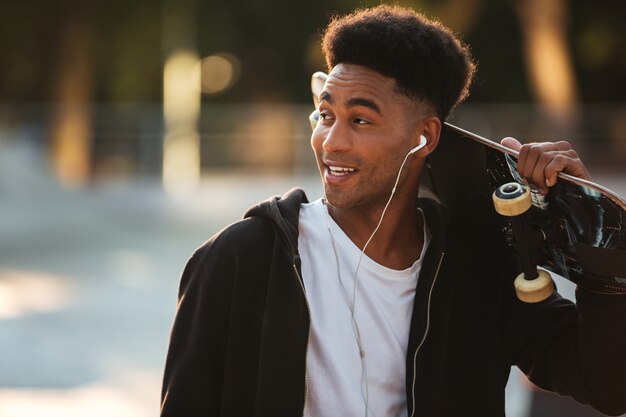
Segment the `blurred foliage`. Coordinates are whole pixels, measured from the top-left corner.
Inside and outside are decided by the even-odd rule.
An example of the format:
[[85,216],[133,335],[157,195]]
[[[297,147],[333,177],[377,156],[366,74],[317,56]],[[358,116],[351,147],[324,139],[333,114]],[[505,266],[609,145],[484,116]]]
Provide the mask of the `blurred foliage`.
[[81,33],[90,49],[89,56],[92,61],[93,80],[92,93],[95,101],[155,101],[161,99],[161,3],[150,0],[108,0],[104,2],[26,0],[14,2],[3,2],[0,15],[0,24],[6,36],[0,37],[0,101],[49,101],[55,99],[55,83],[58,79],[64,53],[64,37],[72,28],[79,27],[84,28]]
[[626,84],[623,79],[626,72],[626,27],[623,22],[626,17],[626,2],[618,0],[608,0],[601,2],[574,1],[570,7],[570,38],[574,56],[574,64],[579,77],[579,87],[584,101],[591,102],[626,102]]
[[[63,59],[64,37],[73,26],[83,27],[81,35],[87,38],[92,72],[90,94],[95,102],[130,102],[159,101],[162,95],[163,35],[164,1],[144,0],[111,0],[104,2],[26,0],[18,2],[3,2],[0,24],[4,34],[0,39],[0,101],[55,101],[54,87],[64,66],[59,61]],[[191,25],[196,25],[197,48],[201,56],[222,52],[234,54],[242,61],[242,75],[236,85],[223,96],[204,98],[212,102],[289,101],[309,102],[308,86],[310,74],[325,67],[319,49],[320,32],[333,14],[380,3],[372,0],[319,0],[315,2],[300,2],[289,0],[233,0],[228,2],[196,1]],[[468,1],[405,0],[398,3],[413,7],[450,25],[469,44],[478,63],[478,73],[470,100],[476,102],[501,101],[532,101],[522,53],[520,29],[513,0],[476,0]],[[622,21],[626,14],[626,1],[591,2],[576,0],[568,2],[568,37],[582,102],[621,102],[626,96],[626,84],[622,80],[626,69],[626,29]]]

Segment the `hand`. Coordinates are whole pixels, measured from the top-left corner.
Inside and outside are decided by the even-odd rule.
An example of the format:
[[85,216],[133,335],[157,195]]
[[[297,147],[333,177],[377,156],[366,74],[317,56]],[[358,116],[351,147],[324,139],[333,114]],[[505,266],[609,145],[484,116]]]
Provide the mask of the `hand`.
[[522,144],[514,138],[508,137],[501,140],[502,145],[519,152],[517,169],[522,178],[545,194],[550,190],[548,189],[556,184],[557,174],[561,172],[580,178],[589,180],[590,176],[586,168],[568,141]]

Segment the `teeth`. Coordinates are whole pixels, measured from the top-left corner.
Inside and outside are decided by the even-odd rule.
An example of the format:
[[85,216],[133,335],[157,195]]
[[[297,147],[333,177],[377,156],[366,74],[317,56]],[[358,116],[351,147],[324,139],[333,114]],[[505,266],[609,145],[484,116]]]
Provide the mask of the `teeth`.
[[343,167],[329,166],[329,169],[335,173],[344,173],[353,172],[356,170],[353,168],[347,168]]
[[328,166],[328,168],[330,175],[337,176],[344,176],[357,170],[355,168],[351,168],[334,166]]

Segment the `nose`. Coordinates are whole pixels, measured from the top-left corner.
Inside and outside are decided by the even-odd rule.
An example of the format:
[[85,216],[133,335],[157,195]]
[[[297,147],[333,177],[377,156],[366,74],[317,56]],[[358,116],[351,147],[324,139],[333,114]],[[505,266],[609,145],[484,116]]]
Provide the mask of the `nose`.
[[323,137],[322,148],[328,153],[344,152],[349,151],[352,147],[352,141],[350,137],[349,130],[344,127],[344,124],[339,121],[335,121],[332,126],[322,130],[320,133]]

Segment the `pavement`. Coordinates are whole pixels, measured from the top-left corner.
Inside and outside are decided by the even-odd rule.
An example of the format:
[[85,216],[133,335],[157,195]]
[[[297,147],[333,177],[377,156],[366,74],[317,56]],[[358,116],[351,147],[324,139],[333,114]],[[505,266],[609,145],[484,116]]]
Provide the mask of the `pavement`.
[[[167,195],[157,180],[93,184],[80,190],[67,190],[54,181],[35,146],[16,142],[0,142],[0,417],[158,416],[161,378],[180,274],[190,254],[210,236],[225,225],[241,218],[244,211],[259,201],[298,185],[306,189],[310,199],[321,197],[322,191],[318,176],[256,176],[217,174],[205,176],[196,194],[182,199],[175,199]],[[517,373],[513,373],[507,391],[507,416],[512,417],[529,417],[533,406],[533,392]],[[626,196],[626,178],[607,175],[602,178],[603,183]]]

